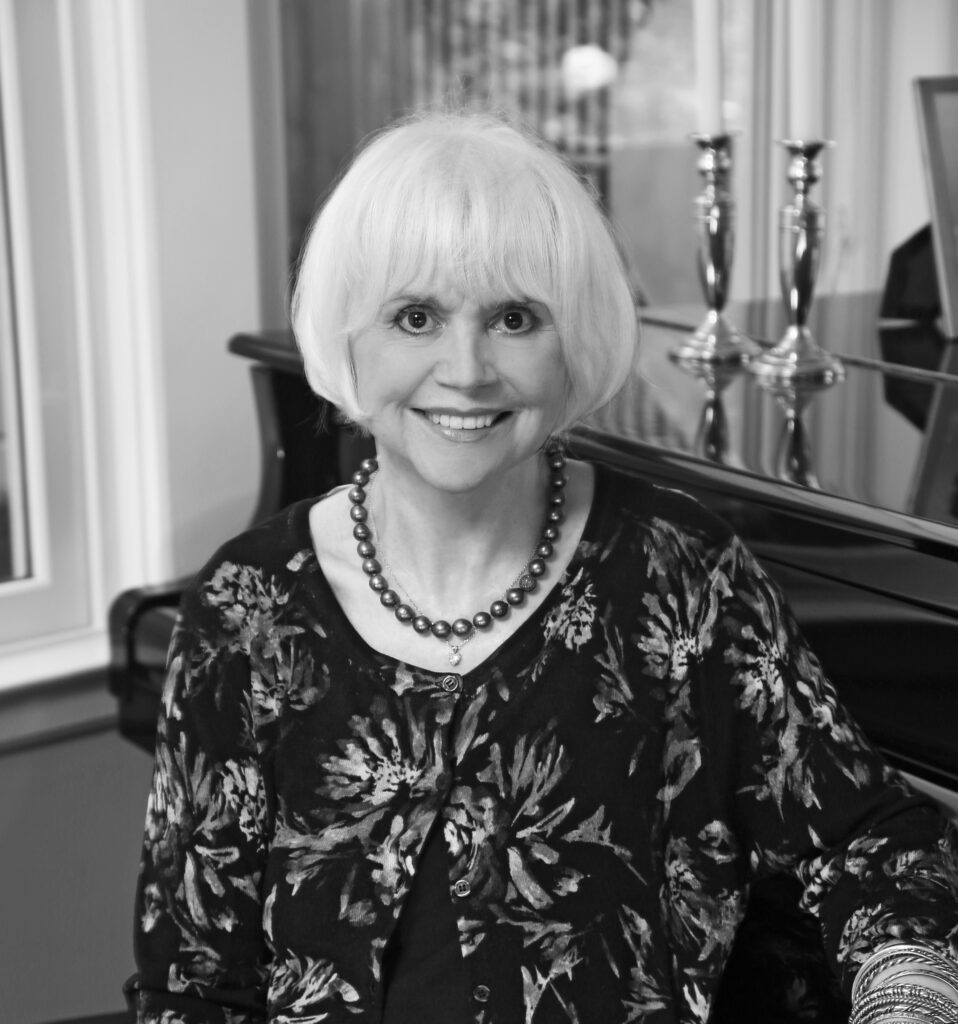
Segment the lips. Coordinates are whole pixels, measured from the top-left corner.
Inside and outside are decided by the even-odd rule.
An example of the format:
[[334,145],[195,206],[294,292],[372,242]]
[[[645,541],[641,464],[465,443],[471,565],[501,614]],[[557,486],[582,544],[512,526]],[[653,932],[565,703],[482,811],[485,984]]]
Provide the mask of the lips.
[[469,414],[461,414],[423,410],[422,414],[432,423],[437,426],[458,431],[468,431],[485,429],[492,426],[508,413],[495,413],[489,412]]

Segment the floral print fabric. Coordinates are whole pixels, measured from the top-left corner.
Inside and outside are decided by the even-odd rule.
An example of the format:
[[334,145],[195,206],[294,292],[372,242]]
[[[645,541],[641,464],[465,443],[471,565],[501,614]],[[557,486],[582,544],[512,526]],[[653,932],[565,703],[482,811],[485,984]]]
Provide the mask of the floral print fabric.
[[222,547],[187,593],[171,649],[138,893],[135,976],[130,987],[142,1022],[311,1024],[379,1021],[383,998],[383,959],[431,828],[438,822],[449,853],[449,889],[477,1024],[611,1024],[630,1021],[705,1023],[754,879],[786,871],[804,885],[804,903],[821,921],[826,950],[848,991],[856,968],[879,943],[900,936],[931,943],[954,955],[958,946],[958,855],[951,827],[880,759],[839,704],[777,590],[734,534],[690,499],[597,466],[596,500],[576,555],[539,610],[486,662],[463,676],[422,671],[369,650],[342,614],[312,552],[305,501]]

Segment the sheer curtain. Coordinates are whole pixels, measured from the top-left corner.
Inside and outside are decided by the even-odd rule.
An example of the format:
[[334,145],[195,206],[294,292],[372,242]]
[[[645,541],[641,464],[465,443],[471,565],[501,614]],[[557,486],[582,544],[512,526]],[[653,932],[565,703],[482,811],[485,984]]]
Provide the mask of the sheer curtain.
[[[694,298],[697,293],[691,244],[691,199],[697,186],[692,148],[686,136],[695,128],[696,95],[691,46],[691,0],[402,0],[332,0],[319,6],[306,0],[285,0],[283,7],[285,87],[292,257],[320,198],[357,141],[398,114],[447,102],[519,112],[578,167],[603,201],[622,242],[638,292],[646,300],[660,302]],[[754,0],[730,0],[729,41],[739,55],[750,43],[749,25]],[[748,109],[748,75],[735,75],[737,109]]]

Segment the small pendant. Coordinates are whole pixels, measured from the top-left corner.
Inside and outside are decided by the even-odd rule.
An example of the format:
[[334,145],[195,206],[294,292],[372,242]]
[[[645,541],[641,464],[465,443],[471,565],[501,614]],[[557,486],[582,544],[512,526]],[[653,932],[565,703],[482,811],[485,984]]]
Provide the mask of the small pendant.
[[448,658],[450,665],[457,666],[461,662],[462,658],[458,647],[452,647]]

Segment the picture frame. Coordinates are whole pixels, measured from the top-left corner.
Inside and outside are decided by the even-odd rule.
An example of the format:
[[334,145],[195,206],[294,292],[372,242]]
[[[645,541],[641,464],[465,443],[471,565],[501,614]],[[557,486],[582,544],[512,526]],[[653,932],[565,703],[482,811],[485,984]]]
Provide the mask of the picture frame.
[[918,78],[914,80],[919,130],[931,218],[932,236],[944,332],[950,338],[958,338],[958,75]]

